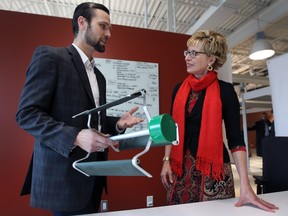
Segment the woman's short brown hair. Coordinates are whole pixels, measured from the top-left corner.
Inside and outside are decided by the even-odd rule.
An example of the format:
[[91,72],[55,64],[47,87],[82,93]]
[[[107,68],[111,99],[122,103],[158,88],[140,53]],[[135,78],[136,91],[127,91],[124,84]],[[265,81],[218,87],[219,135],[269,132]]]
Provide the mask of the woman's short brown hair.
[[215,63],[214,61],[213,67],[216,69],[223,66],[227,59],[227,52],[228,48],[226,40],[226,38],[222,35],[216,32],[208,30],[201,30],[193,34],[187,42],[187,46],[196,45],[200,45],[208,56],[215,56],[216,58]]

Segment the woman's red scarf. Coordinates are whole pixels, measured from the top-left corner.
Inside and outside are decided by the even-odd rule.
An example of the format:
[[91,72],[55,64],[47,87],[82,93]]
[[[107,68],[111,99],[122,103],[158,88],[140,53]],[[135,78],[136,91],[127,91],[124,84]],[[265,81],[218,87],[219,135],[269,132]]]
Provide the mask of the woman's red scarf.
[[187,99],[192,88],[196,93],[206,88],[206,93],[202,110],[201,126],[196,161],[196,169],[201,171],[202,175],[209,176],[211,175],[214,179],[219,180],[223,178],[223,148],[222,125],[222,104],[220,96],[220,89],[217,77],[217,73],[214,71],[209,71],[204,77],[199,80],[194,75],[190,74],[184,81],[180,87],[176,95],[173,106],[172,115],[173,118],[178,125],[179,135],[179,146],[172,146],[171,159],[171,163],[172,169],[177,176],[181,176],[182,172],[183,154],[185,131],[185,112]]

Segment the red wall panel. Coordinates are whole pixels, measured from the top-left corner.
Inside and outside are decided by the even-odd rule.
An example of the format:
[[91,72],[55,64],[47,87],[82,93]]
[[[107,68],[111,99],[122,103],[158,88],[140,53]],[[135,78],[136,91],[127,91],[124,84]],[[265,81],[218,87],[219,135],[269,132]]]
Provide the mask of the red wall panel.
[[[16,125],[15,116],[19,98],[25,77],[25,73],[33,52],[37,45],[66,46],[70,45],[73,39],[71,24],[71,20],[67,19],[35,15],[4,11],[0,11],[1,38],[0,43],[1,50],[0,55],[0,96],[1,100],[0,113],[1,148],[0,155],[0,164],[1,176],[0,180],[1,190],[0,202],[1,204],[0,211],[2,215],[50,215],[50,213],[42,210],[34,209],[29,207],[29,196],[21,197],[19,195],[29,163],[33,146],[33,138]],[[159,73],[160,113],[169,113],[171,92],[175,84],[186,77],[186,73],[183,52],[186,47],[186,41],[189,36],[165,32],[120,26],[115,25],[112,31],[112,36],[107,46],[106,52],[102,54],[95,53],[95,57],[159,63]],[[154,178],[138,177],[108,177],[109,195],[104,195],[103,199],[108,199],[109,210],[119,210],[146,207],[146,196],[154,195],[154,206],[165,205],[166,193],[160,181],[160,174],[164,152],[164,147],[157,147],[152,149],[141,158],[141,163],[146,170],[152,174]],[[127,158],[134,156],[139,150],[131,150],[118,153],[110,152],[110,159]]]

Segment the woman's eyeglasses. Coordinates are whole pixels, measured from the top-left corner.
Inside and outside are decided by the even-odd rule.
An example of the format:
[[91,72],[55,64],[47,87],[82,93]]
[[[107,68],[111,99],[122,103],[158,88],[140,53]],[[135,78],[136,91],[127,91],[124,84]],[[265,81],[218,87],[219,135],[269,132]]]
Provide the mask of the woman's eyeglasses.
[[194,58],[199,54],[207,54],[204,52],[198,52],[194,50],[189,51],[187,50],[184,51],[184,55],[186,58],[189,54],[189,57]]

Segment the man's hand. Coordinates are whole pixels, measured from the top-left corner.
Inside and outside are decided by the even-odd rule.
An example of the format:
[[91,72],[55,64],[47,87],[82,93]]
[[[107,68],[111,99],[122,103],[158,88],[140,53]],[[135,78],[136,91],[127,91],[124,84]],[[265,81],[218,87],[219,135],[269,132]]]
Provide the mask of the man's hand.
[[140,107],[136,107],[138,106],[134,107],[123,115],[118,121],[117,123],[117,127],[119,130],[123,130],[127,128],[130,128],[139,123],[143,122],[144,120],[143,118],[139,118],[132,116],[139,108]]
[[95,152],[98,151],[103,151],[103,149],[107,148],[107,147],[116,145],[119,143],[116,141],[112,141],[114,140],[109,139],[109,135],[103,134],[94,129],[84,129],[80,131],[75,140],[74,145],[78,146],[82,149],[89,153]]

